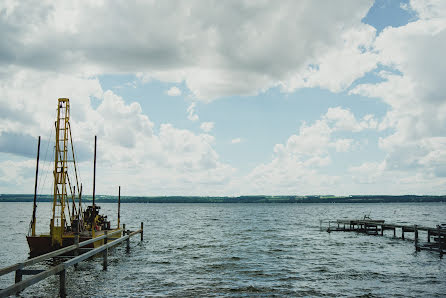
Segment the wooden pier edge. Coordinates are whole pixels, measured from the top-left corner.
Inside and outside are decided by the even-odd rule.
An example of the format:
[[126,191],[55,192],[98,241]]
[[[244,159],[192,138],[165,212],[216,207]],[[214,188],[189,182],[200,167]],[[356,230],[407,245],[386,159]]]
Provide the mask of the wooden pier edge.
[[[10,273],[15,271],[15,283],[4,289],[0,289],[0,297],[5,297],[16,294],[50,276],[58,274],[60,283],[59,288],[59,293],[61,297],[66,297],[66,269],[71,266],[75,266],[79,263],[99,253],[103,252],[103,269],[107,270],[107,261],[108,249],[124,241],[127,241],[127,250],[130,248],[129,243],[130,237],[141,233],[141,241],[143,241],[143,224],[141,221],[141,229],[132,232],[125,230],[125,225],[123,225],[123,229],[119,229],[110,233],[105,233],[104,235],[63,248],[4,268],[0,269],[0,276]],[[74,257],[60,264],[45,270],[25,270],[24,268],[41,262],[45,260],[65,254],[72,251],[75,251]],[[104,239],[104,244],[97,248],[91,249],[79,255],[75,254],[80,251],[82,247],[103,239]],[[112,241],[108,242],[108,238],[116,234],[123,232],[123,236]],[[23,275],[32,275],[32,277],[22,280]]]

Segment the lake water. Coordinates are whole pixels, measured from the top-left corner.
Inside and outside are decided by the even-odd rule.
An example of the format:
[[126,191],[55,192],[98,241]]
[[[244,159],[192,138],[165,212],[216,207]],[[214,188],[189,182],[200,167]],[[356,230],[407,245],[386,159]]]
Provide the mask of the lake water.
[[[78,271],[71,267],[67,272],[67,291],[69,296],[117,297],[136,296],[204,296],[259,297],[288,296],[437,297],[446,297],[446,258],[440,259],[438,253],[424,251],[416,253],[413,242],[392,238],[393,232],[388,230],[385,237],[369,236],[361,234],[336,232],[330,234],[319,230],[319,219],[361,218],[365,215],[391,223],[416,224],[435,227],[438,223],[446,223],[446,204],[438,203],[402,204],[158,204],[121,204],[121,222],[131,229],[137,229],[142,220],[144,224],[144,242],[140,243],[138,235],[131,240],[130,253],[126,252],[124,243],[110,251],[108,270],[103,272],[101,258],[96,258],[80,263]],[[0,203],[0,268],[27,259],[28,249],[25,237],[28,229],[32,211],[32,203]],[[21,296],[58,296],[58,277],[52,277],[26,289]],[[48,232],[51,203],[40,203],[37,212],[38,218],[37,233]],[[102,204],[102,209],[115,224],[117,204]],[[14,282],[14,274],[8,274],[0,278],[0,289]],[[423,241],[426,235],[420,232]]]

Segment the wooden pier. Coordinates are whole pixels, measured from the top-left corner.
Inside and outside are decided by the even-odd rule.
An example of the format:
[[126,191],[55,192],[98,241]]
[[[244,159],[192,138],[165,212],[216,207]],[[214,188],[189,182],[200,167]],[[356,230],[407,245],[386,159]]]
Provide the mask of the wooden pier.
[[[61,297],[67,296],[66,289],[66,271],[68,267],[73,266],[76,268],[78,263],[102,252],[103,262],[103,270],[107,270],[107,261],[108,249],[126,240],[126,249],[130,250],[130,237],[140,233],[140,240],[143,241],[143,224],[141,221],[141,228],[133,232],[125,229],[125,224],[122,229],[117,230],[111,233],[105,233],[104,235],[85,241],[79,242],[78,234],[74,244],[60,249],[4,268],[0,269],[0,276],[10,273],[15,272],[15,283],[4,289],[0,289],[0,297],[5,297],[16,294],[28,287],[50,276],[59,274],[60,288],[59,293]],[[51,258],[63,257],[62,256],[69,258],[62,263],[48,269],[25,269],[25,268],[42,262]],[[82,248],[97,241],[104,241],[104,244],[96,248]],[[32,277],[23,280],[23,275],[31,275]],[[114,238],[115,240],[108,242],[108,238]],[[122,237],[116,238],[116,235],[120,236],[122,232]]]
[[[441,258],[446,251],[446,225],[439,225],[435,228],[413,225],[389,224],[382,220],[363,219],[357,220],[348,220],[340,219],[342,220],[328,221],[328,226],[326,231],[330,233],[339,231],[344,232],[352,232],[363,233],[369,235],[384,236],[384,232],[387,230],[393,232],[393,237],[398,237],[399,234],[402,240],[409,240],[414,241],[416,251],[425,250],[435,251],[440,253]],[[426,233],[426,241],[422,243],[420,236],[420,232]],[[413,238],[408,239],[406,236],[407,233],[413,233]],[[322,221],[321,223],[321,229],[322,227]]]

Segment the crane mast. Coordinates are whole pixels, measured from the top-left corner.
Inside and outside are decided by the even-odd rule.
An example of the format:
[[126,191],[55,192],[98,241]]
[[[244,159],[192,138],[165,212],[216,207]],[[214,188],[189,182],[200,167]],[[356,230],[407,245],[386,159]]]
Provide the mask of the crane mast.
[[52,213],[52,217],[50,225],[50,232],[53,245],[58,245],[62,246],[63,235],[67,221],[65,214],[65,202],[68,198],[67,188],[68,176],[68,152],[69,124],[70,110],[69,99],[65,98],[59,98],[58,100],[57,119],[55,125],[56,132],[55,135],[56,139],[55,146],[54,180],[54,192]]

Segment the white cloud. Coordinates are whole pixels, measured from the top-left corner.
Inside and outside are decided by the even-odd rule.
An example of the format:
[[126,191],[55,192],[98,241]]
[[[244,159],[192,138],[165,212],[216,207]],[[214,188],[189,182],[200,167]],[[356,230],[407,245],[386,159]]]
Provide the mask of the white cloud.
[[[258,194],[262,193],[291,194],[326,193],[345,194],[338,188],[341,183],[346,183],[343,170],[338,175],[327,175],[323,169],[332,163],[332,151],[341,152],[347,152],[355,149],[353,138],[339,138],[334,134],[339,132],[350,133],[355,133],[365,129],[376,129],[368,125],[363,125],[361,121],[357,121],[351,111],[338,107],[328,109],[326,114],[312,124],[302,123],[298,134],[291,135],[284,144],[275,144],[274,149],[274,154],[271,162],[262,164],[256,167],[242,180],[241,184],[251,189],[251,192]],[[367,115],[364,121],[373,119],[373,115]]]
[[200,127],[203,131],[208,132],[210,132],[214,127],[214,122],[205,122],[201,123]]
[[[380,139],[379,147],[387,153],[385,160],[386,171],[400,171],[399,175],[403,177],[415,172],[426,181],[428,177],[443,177],[445,170],[440,161],[446,149],[446,145],[442,140],[446,132],[446,86],[443,79],[446,75],[446,63],[443,57],[446,50],[446,6],[444,1],[410,1],[410,7],[415,10],[420,19],[398,28],[388,27],[376,38],[375,47],[381,64],[388,67],[389,71],[382,71],[378,74],[384,81],[374,84],[360,84],[349,92],[356,94],[379,98],[389,105],[389,109],[383,121],[377,126],[382,130],[386,129],[393,133]],[[433,156],[439,157],[438,162],[431,162]]]
[[182,94],[181,90],[175,86],[171,87],[166,93],[167,94],[170,96],[178,96]]
[[44,2],[32,5],[22,1],[11,1],[0,16],[2,25],[0,34],[6,42],[2,46],[0,64],[4,67],[13,65],[60,72],[92,74],[115,73],[139,73],[139,77],[145,81],[152,79],[178,83],[184,81],[196,99],[207,100],[230,95],[253,95],[275,86],[281,86],[285,92],[301,87],[318,86],[334,91],[340,91],[375,66],[375,56],[369,50],[375,34],[373,27],[360,23],[372,4],[371,0],[343,0],[339,2],[290,1],[257,1],[253,2],[237,1],[177,1],[121,3],[117,1],[107,2],[102,1],[75,3],[68,1]]
[[192,121],[197,121],[199,120],[199,116],[197,115],[195,111],[196,103],[191,103],[187,109],[188,119]]
[[240,138],[235,138],[231,140],[231,144],[235,144],[243,142],[242,141],[242,139]]
[[[4,158],[12,153],[17,157],[12,160],[0,161],[0,193],[32,193],[35,160],[36,136],[41,135],[44,141],[41,150],[41,159],[43,159],[47,138],[54,139],[53,127],[57,98],[63,96],[70,98],[71,110],[71,124],[76,152],[83,157],[78,160],[85,193],[91,193],[92,164],[94,135],[98,135],[97,193],[114,194],[117,185],[121,185],[133,194],[147,195],[186,194],[218,194],[236,170],[221,161],[215,149],[215,138],[207,134],[196,134],[186,129],[179,129],[168,123],[161,124],[157,133],[153,131],[154,124],[136,102],[127,103],[119,96],[108,90],[104,92],[96,79],[24,70],[10,71],[8,77],[0,81],[0,157]],[[96,97],[100,100],[97,108],[92,108],[91,97]],[[30,149],[30,153],[16,149],[14,143]],[[40,193],[51,193],[50,184]],[[47,162],[46,170],[42,170],[42,176],[51,169]],[[196,185],[202,186],[198,191]],[[19,157],[20,153],[26,157]]]
[[353,146],[353,139],[339,139],[332,143],[332,145],[336,150],[338,152],[347,152],[351,150]]

